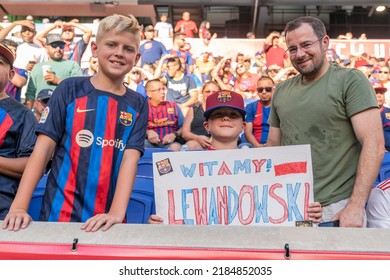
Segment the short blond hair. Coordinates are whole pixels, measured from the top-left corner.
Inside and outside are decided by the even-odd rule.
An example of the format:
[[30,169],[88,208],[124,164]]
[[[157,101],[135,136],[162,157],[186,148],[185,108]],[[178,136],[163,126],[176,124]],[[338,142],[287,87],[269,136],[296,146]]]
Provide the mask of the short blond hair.
[[132,33],[137,36],[139,44],[141,38],[141,34],[142,28],[139,24],[137,19],[132,15],[130,14],[127,16],[117,14],[113,14],[104,18],[104,19],[100,21],[97,32],[96,37],[96,42],[99,42],[103,34],[112,30],[118,33],[126,31]]

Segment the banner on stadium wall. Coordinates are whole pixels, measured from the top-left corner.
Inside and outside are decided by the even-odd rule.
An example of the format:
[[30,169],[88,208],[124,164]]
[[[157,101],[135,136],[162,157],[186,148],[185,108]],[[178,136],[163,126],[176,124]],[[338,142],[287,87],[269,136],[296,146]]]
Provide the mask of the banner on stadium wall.
[[156,214],[163,218],[165,224],[178,224],[211,225],[215,224],[228,225],[295,226],[295,221],[308,220],[307,211],[308,203],[313,202],[313,181],[310,145],[291,146],[230,150],[163,153],[153,153],[153,167],[156,209]]

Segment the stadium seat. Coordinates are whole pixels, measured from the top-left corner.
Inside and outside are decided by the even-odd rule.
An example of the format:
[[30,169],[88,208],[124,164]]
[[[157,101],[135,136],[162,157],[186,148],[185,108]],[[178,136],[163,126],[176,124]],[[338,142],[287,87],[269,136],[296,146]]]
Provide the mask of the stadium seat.
[[153,177],[143,176],[137,175],[135,181],[133,189],[129,203],[127,209],[126,215],[126,219],[127,223],[147,223],[149,216],[153,213],[155,213],[154,190],[154,182]]
[[384,165],[384,166],[382,165],[379,172],[379,182],[381,182],[385,180],[390,177],[390,165]]
[[38,183],[37,187],[36,188],[33,193],[31,201],[29,206],[28,213],[32,218],[34,221],[38,221],[39,219],[41,209],[42,205],[42,202],[45,191],[48,174],[45,174]]

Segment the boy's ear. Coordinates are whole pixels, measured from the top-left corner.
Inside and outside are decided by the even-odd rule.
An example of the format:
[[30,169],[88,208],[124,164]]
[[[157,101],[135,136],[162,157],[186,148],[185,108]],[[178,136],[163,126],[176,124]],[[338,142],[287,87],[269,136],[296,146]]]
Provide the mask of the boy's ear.
[[208,121],[204,121],[203,125],[207,132],[209,132],[208,125]]
[[135,59],[135,63],[134,63],[136,66],[141,56],[140,52],[139,54],[138,52]]
[[91,52],[93,57],[97,57],[97,45],[95,41],[92,41],[91,44]]

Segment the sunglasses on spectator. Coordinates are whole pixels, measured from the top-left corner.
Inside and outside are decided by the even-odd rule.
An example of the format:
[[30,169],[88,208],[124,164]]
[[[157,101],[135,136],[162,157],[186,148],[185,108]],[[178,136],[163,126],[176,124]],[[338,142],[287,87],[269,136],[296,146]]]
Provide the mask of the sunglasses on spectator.
[[385,71],[379,71],[380,74],[384,73],[385,74],[389,74],[389,72]]
[[138,71],[133,71],[132,74],[135,75],[139,75],[142,74]]
[[270,92],[272,92],[272,87],[258,87],[257,90],[259,93],[263,92],[264,90],[269,93]]
[[64,43],[53,43],[49,45],[53,48],[61,47],[59,48],[64,49],[65,45]]

